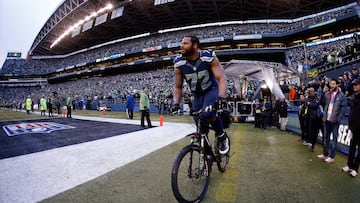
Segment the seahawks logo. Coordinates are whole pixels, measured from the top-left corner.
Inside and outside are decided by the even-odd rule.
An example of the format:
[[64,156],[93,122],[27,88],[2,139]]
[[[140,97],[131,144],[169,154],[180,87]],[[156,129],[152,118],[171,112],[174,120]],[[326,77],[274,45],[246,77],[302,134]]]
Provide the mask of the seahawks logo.
[[71,126],[52,122],[32,122],[30,123],[20,123],[7,125],[3,126],[3,130],[5,131],[8,136],[15,136],[23,134],[36,133],[50,133],[54,131],[61,130],[76,128]]

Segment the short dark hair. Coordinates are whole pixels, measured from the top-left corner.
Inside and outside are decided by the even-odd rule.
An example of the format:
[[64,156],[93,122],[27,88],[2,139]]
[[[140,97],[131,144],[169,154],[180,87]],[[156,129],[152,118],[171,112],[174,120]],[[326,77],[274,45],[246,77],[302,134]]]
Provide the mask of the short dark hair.
[[200,42],[198,37],[189,35],[190,36],[186,36],[184,37],[189,37],[191,40],[192,44],[198,44],[198,47],[200,47]]
[[337,80],[339,79],[333,78],[332,77],[331,81],[335,81],[337,85],[341,83]]

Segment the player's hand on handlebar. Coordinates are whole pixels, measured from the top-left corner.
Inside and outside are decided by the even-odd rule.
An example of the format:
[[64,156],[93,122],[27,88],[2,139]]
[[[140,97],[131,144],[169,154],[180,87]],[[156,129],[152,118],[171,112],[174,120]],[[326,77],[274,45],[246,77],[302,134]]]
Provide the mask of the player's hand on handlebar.
[[208,105],[210,106],[206,106],[204,109],[204,112],[209,112],[213,111],[215,106],[213,105]]
[[226,98],[222,97],[219,97],[217,100],[216,104],[216,108],[217,110],[221,110],[225,108],[227,108],[227,102]]
[[232,106],[226,99],[227,98],[219,97],[216,103],[216,109],[219,111],[228,111],[232,112],[233,111],[233,107]]
[[227,102],[225,98],[221,97],[219,97],[216,102],[212,105],[207,106],[204,108],[204,112],[210,112],[216,110],[223,110],[225,108],[226,110],[227,106]]

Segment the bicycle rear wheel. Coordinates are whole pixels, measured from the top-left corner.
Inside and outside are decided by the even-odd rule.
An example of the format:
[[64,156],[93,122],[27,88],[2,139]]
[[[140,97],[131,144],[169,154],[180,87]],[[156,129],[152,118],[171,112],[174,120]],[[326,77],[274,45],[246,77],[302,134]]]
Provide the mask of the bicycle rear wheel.
[[210,178],[209,169],[209,164],[205,154],[204,162],[204,166],[202,171],[200,168],[200,146],[189,145],[184,148],[179,154],[176,159],[173,165],[172,173],[171,178],[172,190],[175,197],[179,202],[185,202],[183,203],[192,202],[198,202],[202,200],[205,196],[209,183]]

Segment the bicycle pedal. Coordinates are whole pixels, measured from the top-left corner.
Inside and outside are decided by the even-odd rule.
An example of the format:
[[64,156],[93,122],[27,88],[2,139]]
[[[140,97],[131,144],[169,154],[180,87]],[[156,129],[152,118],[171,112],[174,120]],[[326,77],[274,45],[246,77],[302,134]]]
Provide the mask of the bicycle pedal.
[[203,176],[208,176],[209,174],[209,170],[208,169],[204,169],[202,172]]

